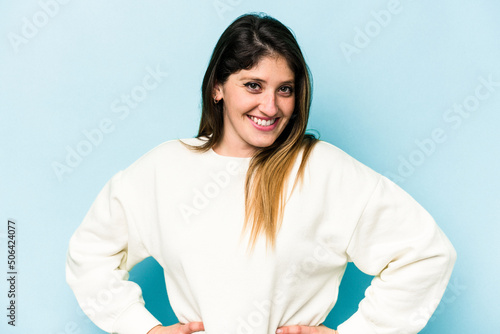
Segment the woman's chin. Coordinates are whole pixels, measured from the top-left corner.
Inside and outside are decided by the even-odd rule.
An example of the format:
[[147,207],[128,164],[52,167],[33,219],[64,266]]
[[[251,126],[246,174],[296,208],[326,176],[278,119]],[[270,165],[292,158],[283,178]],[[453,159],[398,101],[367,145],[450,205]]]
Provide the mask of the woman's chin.
[[260,149],[265,148],[270,146],[275,142],[276,138],[271,139],[273,140],[267,140],[255,141],[251,143],[250,144],[255,147]]

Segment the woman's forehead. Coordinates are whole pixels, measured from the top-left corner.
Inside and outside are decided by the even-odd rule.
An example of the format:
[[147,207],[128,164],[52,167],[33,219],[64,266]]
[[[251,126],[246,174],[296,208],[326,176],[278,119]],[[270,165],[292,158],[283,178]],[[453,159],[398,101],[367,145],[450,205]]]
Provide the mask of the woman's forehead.
[[243,69],[238,71],[232,74],[237,78],[242,79],[256,77],[262,80],[266,81],[271,78],[275,79],[278,78],[282,81],[294,81],[295,77],[295,74],[289,65],[287,60],[281,56],[264,56],[256,63],[249,69]]

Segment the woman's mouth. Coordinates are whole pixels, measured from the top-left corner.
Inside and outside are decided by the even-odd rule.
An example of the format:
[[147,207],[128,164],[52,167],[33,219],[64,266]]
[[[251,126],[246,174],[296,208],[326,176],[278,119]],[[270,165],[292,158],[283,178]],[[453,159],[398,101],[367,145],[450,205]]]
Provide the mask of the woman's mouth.
[[261,130],[269,130],[275,127],[275,125],[279,119],[280,118],[264,119],[249,115],[247,115],[248,117],[257,128]]

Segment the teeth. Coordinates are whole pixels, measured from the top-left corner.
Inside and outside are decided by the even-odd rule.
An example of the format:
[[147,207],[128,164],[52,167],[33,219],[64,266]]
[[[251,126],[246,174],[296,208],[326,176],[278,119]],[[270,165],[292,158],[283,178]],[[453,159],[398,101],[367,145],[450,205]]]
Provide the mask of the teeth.
[[253,117],[255,116],[250,116],[251,119],[257,124],[261,126],[269,126],[275,123],[276,119],[277,118],[275,118],[271,120],[263,120],[259,118]]

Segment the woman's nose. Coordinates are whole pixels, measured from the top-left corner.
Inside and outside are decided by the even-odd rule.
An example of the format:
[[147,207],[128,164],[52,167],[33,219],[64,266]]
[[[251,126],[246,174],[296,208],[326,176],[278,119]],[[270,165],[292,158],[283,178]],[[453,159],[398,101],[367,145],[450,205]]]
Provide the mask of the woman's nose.
[[272,117],[276,115],[278,111],[278,108],[276,104],[276,98],[274,92],[268,92],[270,93],[263,94],[262,99],[260,102],[259,110],[267,116]]

